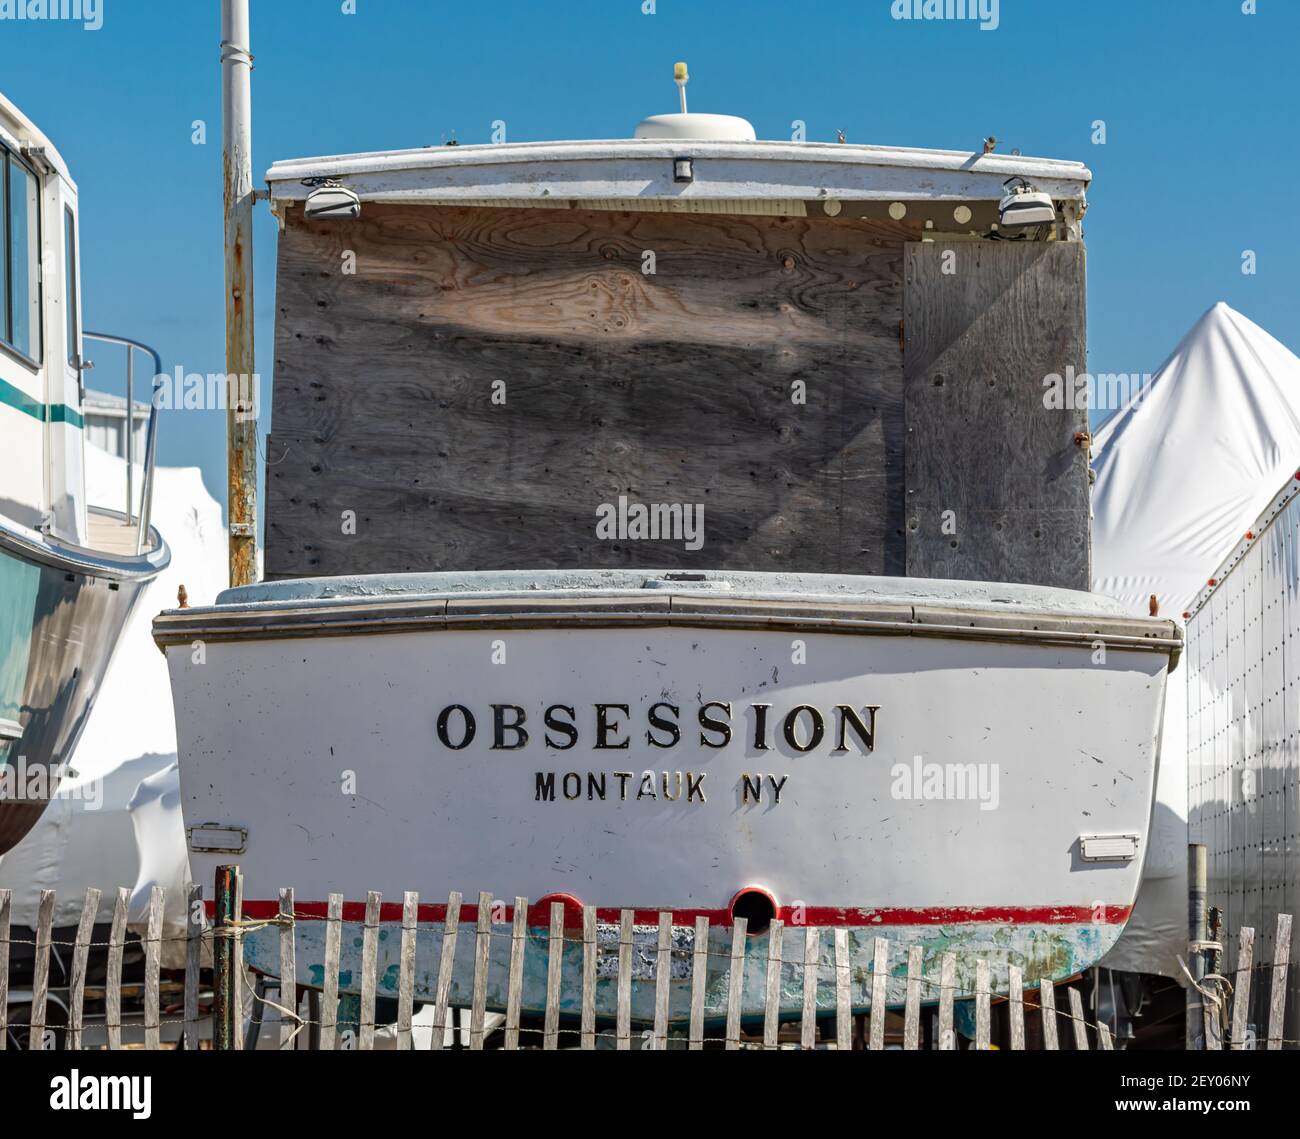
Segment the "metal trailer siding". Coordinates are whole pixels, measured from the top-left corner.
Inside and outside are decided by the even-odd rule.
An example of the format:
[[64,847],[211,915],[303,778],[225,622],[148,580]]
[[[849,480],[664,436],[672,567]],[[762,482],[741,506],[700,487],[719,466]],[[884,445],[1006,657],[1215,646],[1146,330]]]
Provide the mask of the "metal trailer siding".
[[[1257,930],[1249,1023],[1257,1038],[1265,1034],[1277,918],[1300,901],[1300,804],[1300,551],[1300,480],[1294,479],[1280,493],[1193,604],[1187,626],[1189,840],[1208,846],[1210,904],[1223,911],[1223,971],[1234,970],[1239,946],[1237,931],[1244,925]],[[1300,1040],[1300,1018],[1289,1008],[1284,1033],[1288,1041]],[[1294,966],[1288,974],[1288,1004],[1294,1003],[1300,983]],[[1296,930],[1290,956],[1296,959]]]

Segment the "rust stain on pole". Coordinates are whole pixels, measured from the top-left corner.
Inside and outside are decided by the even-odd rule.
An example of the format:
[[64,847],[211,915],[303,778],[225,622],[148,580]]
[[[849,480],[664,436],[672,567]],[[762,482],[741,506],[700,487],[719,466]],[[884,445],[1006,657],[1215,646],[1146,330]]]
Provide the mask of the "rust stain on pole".
[[241,964],[234,939],[227,931],[232,923],[238,920],[237,885],[239,870],[238,865],[222,865],[216,869],[214,928],[216,932],[213,943],[214,965],[213,1044],[214,1050],[238,1050],[239,1040],[240,1010],[238,1006],[238,987],[235,981],[236,973]]
[[258,379],[255,368],[252,257],[252,223],[255,198],[252,183],[251,122],[251,67],[248,0],[222,0],[223,153],[225,244],[229,556],[230,585],[237,587],[257,580],[257,428]]

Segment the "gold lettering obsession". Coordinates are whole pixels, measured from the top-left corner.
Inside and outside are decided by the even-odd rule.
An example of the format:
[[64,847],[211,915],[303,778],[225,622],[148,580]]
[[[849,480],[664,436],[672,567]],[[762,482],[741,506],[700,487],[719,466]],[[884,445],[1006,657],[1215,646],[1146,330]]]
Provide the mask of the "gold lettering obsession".
[[841,704],[836,706],[836,710],[839,714],[839,727],[836,751],[847,751],[846,734],[850,725],[866,752],[873,752],[876,721],[876,716],[880,706],[870,705],[864,707],[863,711],[867,717],[865,721],[857,714],[851,706]]
[[[799,705],[791,710],[785,718],[783,728],[784,738],[790,747],[800,752],[812,751],[821,741],[824,735],[824,724],[822,716],[818,709],[810,705]],[[811,730],[806,743],[800,743],[798,736],[799,716],[806,712],[810,716]]]
[[[646,733],[646,740],[649,745],[661,748],[670,748],[679,744],[681,733],[676,720],[681,713],[677,706],[664,702],[657,702],[648,709],[648,719],[650,726]],[[662,742],[653,735],[651,729],[669,733],[668,742]],[[671,721],[660,714],[659,709],[666,709],[674,717]]]
[[629,704],[605,704],[599,703],[594,705],[596,713],[596,749],[627,749],[630,745],[630,739],[625,738],[618,742],[610,742],[610,735],[618,732],[623,725],[611,723],[608,715],[610,711],[620,712],[625,716],[630,714]]
[[[523,725],[526,720],[525,710],[518,705],[506,704],[492,704],[493,714],[493,750],[517,750],[522,748],[528,743],[528,734]],[[506,732],[514,733],[512,742],[506,743]],[[513,713],[512,721],[507,722],[506,717],[507,713]]]
[[[437,732],[440,742],[446,747],[452,750],[460,750],[468,746],[475,736],[476,724],[473,715],[467,707],[457,704],[442,709],[437,721]],[[459,743],[451,743],[450,726],[451,715],[458,711],[462,718],[462,735]]]
[[[551,705],[544,712],[544,723],[548,730],[545,735],[546,745],[556,750],[568,750],[576,745],[578,738],[578,731],[574,723],[576,712],[572,706],[560,705]],[[561,733],[567,742],[561,743],[555,742],[550,735],[551,731]],[[560,720],[555,713],[564,712],[569,718],[568,722]]]
[[[711,701],[701,706],[698,715],[698,719],[701,730],[699,743],[703,746],[718,750],[724,747],[731,741],[731,703],[716,701]],[[709,711],[716,708],[723,711],[728,719],[722,719],[708,715]],[[706,732],[716,733],[721,737],[719,742],[714,742],[707,737]]]

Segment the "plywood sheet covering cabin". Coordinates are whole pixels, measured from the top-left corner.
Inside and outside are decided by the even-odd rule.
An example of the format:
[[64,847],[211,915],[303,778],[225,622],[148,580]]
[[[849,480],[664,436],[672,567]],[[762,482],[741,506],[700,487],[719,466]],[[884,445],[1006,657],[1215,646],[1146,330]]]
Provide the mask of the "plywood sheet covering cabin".
[[[273,434],[268,461],[267,577],[431,570],[626,567],[779,569],[877,574],[904,570],[903,497],[902,257],[907,227],[876,221],[367,204],[356,223],[308,223],[293,209],[279,249]],[[704,505],[704,543],[598,539],[597,508],[624,495],[632,502]],[[355,534],[346,533],[344,511],[355,511]],[[793,401],[797,381],[806,388],[806,403]],[[348,253],[355,254],[355,274],[343,272]]]
[[1088,430],[1086,408],[1079,400],[1045,401],[1047,376],[1086,373],[1085,262],[1082,244],[1008,242],[910,243],[906,247],[905,366],[907,518],[906,568],[909,576],[1024,582],[1081,589],[1090,588],[1090,519],[1087,448],[1075,436]]

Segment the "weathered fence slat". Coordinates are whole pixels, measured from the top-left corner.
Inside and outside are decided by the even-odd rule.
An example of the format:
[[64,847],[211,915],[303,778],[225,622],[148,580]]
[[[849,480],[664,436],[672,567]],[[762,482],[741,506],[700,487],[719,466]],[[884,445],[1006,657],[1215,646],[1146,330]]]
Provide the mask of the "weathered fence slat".
[[414,980],[418,933],[418,911],[419,897],[417,892],[405,891],[403,897],[403,909],[399,964],[397,1026],[397,1050],[411,1050],[413,1046],[412,1024],[414,997]]
[[883,1050],[887,997],[887,984],[889,973],[889,954],[890,948],[888,940],[883,938],[876,938],[874,944],[874,955],[872,979],[869,1048],[874,1051]]
[[377,978],[377,958],[379,923],[382,901],[382,893],[368,890],[363,929],[360,1006],[360,1023],[358,1027],[358,1049],[374,1051],[375,1013]]
[[836,1020],[836,1046],[838,1050],[850,1050],[852,1046],[852,1021],[850,987],[851,979],[849,956],[848,930],[844,928],[836,928],[833,933],[835,968]]
[[1242,927],[1238,934],[1238,963],[1233,988],[1232,1023],[1232,1037],[1230,1046],[1232,1050],[1244,1050],[1250,1006],[1251,977],[1253,965],[1255,930],[1250,927]]
[[655,997],[655,1015],[652,1039],[654,1050],[665,1051],[667,1044],[671,965],[672,912],[660,912],[658,916],[658,930]]
[[953,1021],[955,988],[956,984],[956,955],[951,953],[944,953],[941,960],[939,1011],[939,1042],[938,1046],[940,1050],[955,1050],[956,1042]]
[[922,946],[912,944],[908,951],[907,980],[905,1000],[904,1037],[904,1050],[917,1050],[919,1046],[921,979],[923,956]]
[[5,1050],[8,1032],[9,970],[9,956],[11,901],[11,889],[0,889],[0,1050]]
[[976,959],[976,1024],[975,1049],[981,1051],[988,1050],[990,1046],[990,987],[991,983],[989,962],[984,959]]
[[1206,1050],[1222,1050],[1222,1003],[1213,1001],[1207,998],[1204,1002],[1203,1014]]
[[1059,1050],[1058,1029],[1053,982],[1045,978],[1040,981],[1040,1000],[1044,1046],[1045,1050]]
[[1112,1036],[1108,1025],[1103,1022],[1097,1023],[1098,1046],[1098,1050],[1113,1050]]
[[469,1046],[470,1050],[482,1050],[484,1042],[486,1013],[486,997],[491,945],[492,894],[480,891],[478,898],[473,985],[471,1001],[470,1033]]
[[130,892],[124,886],[118,889],[110,932],[107,965],[105,1004],[106,1029],[108,1048],[113,1051],[121,1048],[121,986],[124,951]]
[[1087,1034],[1087,1026],[1084,1019],[1081,995],[1076,986],[1072,986],[1067,990],[1076,1049],[1084,1051],[1089,1050]]
[[630,1036],[633,933],[634,912],[629,909],[622,909],[620,917],[617,987],[616,1032],[616,1050],[631,1050],[631,1034]]
[[596,1041],[595,1018],[596,981],[598,961],[597,914],[595,906],[583,906],[583,952],[581,1034],[581,1049],[594,1050]]
[[704,1013],[708,967],[710,922],[708,917],[696,917],[693,953],[689,1039],[688,1047],[691,1051],[703,1049]]
[[29,1050],[44,1050],[49,983],[53,909],[55,902],[55,890],[45,889],[41,891],[38,909],[34,968],[33,991],[29,1024],[30,1029]]
[[161,886],[153,886],[150,891],[145,943],[144,1012],[144,1045],[146,1050],[158,1050],[160,1046],[160,971],[164,892]]
[[1268,1037],[1269,1050],[1282,1048],[1290,944],[1291,938],[1292,917],[1288,914],[1278,914],[1274,947],[1274,962],[1270,990],[1270,1007]]
[[66,1048],[70,1051],[80,1050],[82,1046],[85,980],[91,938],[101,896],[101,890],[89,886],[85,892],[83,907],[75,939],[70,978],[68,1025]]
[[[528,934],[527,898],[515,897],[514,904],[511,937],[511,948],[508,972],[506,1017],[504,1045],[505,1050],[519,1050],[524,961]],[[584,991],[584,1018],[586,1014],[586,995]]]
[[777,1048],[780,1021],[781,989],[783,954],[784,922],[774,918],[769,925],[763,1045],[765,1049]]
[[820,954],[821,930],[810,926],[805,928],[803,964],[803,1003],[801,1013],[801,1049],[812,1049],[816,1047],[817,1025],[817,999],[818,969]]
[[183,998],[183,1049],[196,1051],[199,1047],[199,990],[201,977],[203,938],[206,923],[203,901],[203,886],[199,883],[190,883],[187,893],[185,975]]
[[556,1050],[558,1046],[558,1034],[564,941],[564,903],[552,902],[550,907],[548,945],[548,957],[543,1046],[545,1050]]
[[732,940],[730,950],[728,985],[728,999],[725,1034],[725,1047],[729,1050],[739,1049],[740,1023],[740,1012],[744,978],[745,956],[745,946],[747,934],[747,918],[737,916],[733,921]]
[[1008,970],[1009,978],[1009,1026],[1010,1050],[1025,1050],[1025,1033],[1023,987],[1023,972],[1019,966],[1011,965]]
[[[278,892],[279,938],[279,1004],[283,1007],[279,1024],[278,1045],[279,1050],[289,1050],[294,1043],[299,1026],[296,977],[296,925],[294,913],[295,895],[293,887],[283,887]],[[189,982],[189,964],[187,959],[187,986]]]
[[457,891],[451,891],[448,898],[440,954],[439,972],[436,987],[431,1046],[432,1050],[443,1050],[445,1042],[448,1008],[463,895]]
[[327,899],[327,912],[325,938],[324,971],[322,982],[320,1045],[322,1051],[336,1050],[337,1045],[337,1026],[339,995],[339,971],[342,931],[342,917],[343,895],[339,893],[330,893]]
[[41,891],[39,904],[35,951],[33,993],[29,1023],[30,1029],[29,1050],[44,1050],[52,938],[52,918],[56,891],[47,889]]

